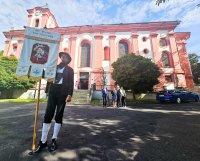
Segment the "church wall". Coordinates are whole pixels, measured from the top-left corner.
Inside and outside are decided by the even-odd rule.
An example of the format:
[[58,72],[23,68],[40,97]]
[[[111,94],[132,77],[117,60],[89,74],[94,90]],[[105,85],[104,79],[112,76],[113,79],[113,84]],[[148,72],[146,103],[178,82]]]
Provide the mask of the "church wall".
[[[153,60],[152,46],[151,45],[150,32],[148,31],[139,31],[138,34],[138,39],[139,55],[140,55],[146,58]],[[143,41],[143,38],[146,38],[146,41]],[[147,53],[144,52],[144,50],[147,50]]]
[[[172,79],[172,82],[166,82],[165,77],[161,77],[160,79],[163,79],[164,84],[161,86],[165,86],[168,89],[172,89],[176,87],[175,78],[174,72],[175,72],[174,66],[173,63],[174,62],[173,59],[172,53],[171,53],[169,40],[168,31],[166,30],[159,30],[158,32],[157,30],[158,36],[157,35],[158,40],[159,40],[163,38],[167,40],[167,45],[165,46],[160,46],[160,45],[159,43],[159,48],[160,58],[162,58],[162,53],[166,51],[169,53],[169,59],[170,59],[169,61],[171,65],[170,67],[161,67],[161,70],[163,74],[161,75],[166,76],[171,75]],[[160,61],[162,61],[161,59]]]
[[14,46],[18,47],[18,39],[20,38],[16,37],[13,37],[7,41],[7,44],[4,49],[4,54],[2,55],[7,56],[16,56],[18,58],[19,58],[18,55],[21,53],[17,53],[17,49],[15,52],[14,50]]
[[110,43],[109,36],[111,34],[107,33],[102,33],[103,38],[102,41],[102,47],[104,50],[104,47],[110,47]]
[[52,28],[56,27],[54,20],[51,15],[50,17],[49,15],[49,17],[47,21],[47,25],[46,23],[47,28]]

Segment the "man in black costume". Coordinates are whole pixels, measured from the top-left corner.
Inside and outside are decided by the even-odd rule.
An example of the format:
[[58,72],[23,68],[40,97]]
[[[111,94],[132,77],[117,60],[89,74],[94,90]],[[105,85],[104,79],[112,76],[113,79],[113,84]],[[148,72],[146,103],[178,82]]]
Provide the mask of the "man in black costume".
[[48,93],[48,99],[46,111],[44,117],[41,140],[36,148],[35,153],[40,152],[43,148],[47,147],[47,137],[51,126],[51,122],[55,113],[55,121],[53,134],[51,143],[49,147],[48,146],[49,151],[53,151],[57,149],[57,142],[56,144],[58,134],[60,130],[62,123],[63,115],[66,102],[70,102],[73,93],[74,79],[74,72],[72,68],[67,65],[71,62],[71,58],[69,54],[65,52],[60,52],[59,55],[61,62],[57,67],[55,82],[53,83],[51,82],[47,83],[46,93],[47,91]]

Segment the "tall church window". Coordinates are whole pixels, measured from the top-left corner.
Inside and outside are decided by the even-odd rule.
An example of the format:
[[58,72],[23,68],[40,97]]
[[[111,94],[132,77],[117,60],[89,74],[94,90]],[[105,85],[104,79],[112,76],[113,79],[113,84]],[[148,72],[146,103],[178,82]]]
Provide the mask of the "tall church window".
[[105,47],[104,50],[104,60],[110,60],[110,52],[109,47]]
[[168,82],[172,82],[172,76],[170,75],[165,75],[165,81]]
[[163,52],[162,55],[162,61],[163,67],[170,67],[169,54],[167,52]]
[[13,53],[12,51],[11,56],[14,56],[16,54],[17,50],[17,44],[13,44]]
[[123,56],[127,54],[128,54],[128,43],[124,41],[120,41],[119,44],[119,57]]
[[90,67],[90,44],[86,43],[84,43],[83,45],[82,43],[81,50],[81,67]]
[[39,19],[36,19],[35,23],[35,27],[39,27]]
[[161,38],[160,41],[160,46],[165,47],[163,46],[167,46],[167,40],[165,38]]

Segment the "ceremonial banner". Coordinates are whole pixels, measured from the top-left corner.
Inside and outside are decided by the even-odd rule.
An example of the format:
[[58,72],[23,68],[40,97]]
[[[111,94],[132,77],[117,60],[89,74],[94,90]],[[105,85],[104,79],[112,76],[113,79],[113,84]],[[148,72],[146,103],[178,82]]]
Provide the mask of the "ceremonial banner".
[[27,76],[28,76],[34,79],[38,79],[42,78],[43,73],[43,69],[45,72],[43,78],[47,79],[47,80],[55,78],[57,62],[58,54],[58,48],[60,40],[60,34],[55,32],[53,32],[43,29],[39,29],[28,27],[26,27],[25,30],[24,41],[23,46],[18,65],[16,72],[17,75],[22,77]]

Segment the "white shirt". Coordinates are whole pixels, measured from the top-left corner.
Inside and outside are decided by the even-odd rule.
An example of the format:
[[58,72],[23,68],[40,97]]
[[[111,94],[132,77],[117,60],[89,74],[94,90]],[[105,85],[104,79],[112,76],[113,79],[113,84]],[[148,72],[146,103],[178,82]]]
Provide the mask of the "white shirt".
[[58,68],[56,74],[56,78],[55,83],[58,84],[62,84],[63,82],[63,74],[65,67],[61,68],[62,69]]

